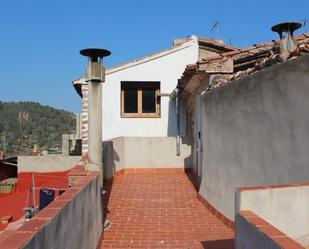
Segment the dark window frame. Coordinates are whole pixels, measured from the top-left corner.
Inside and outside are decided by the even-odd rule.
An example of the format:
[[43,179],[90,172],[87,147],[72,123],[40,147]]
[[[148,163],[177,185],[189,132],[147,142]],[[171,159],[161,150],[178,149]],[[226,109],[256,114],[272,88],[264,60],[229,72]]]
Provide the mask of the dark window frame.
[[[159,99],[158,95],[160,92],[160,82],[156,81],[125,81],[121,81],[121,92],[120,96],[121,102],[121,117],[124,118],[160,118],[161,106],[160,101],[160,97]],[[142,93],[143,89],[153,89],[155,92],[155,112],[151,113],[143,113],[142,108],[143,108]],[[128,113],[124,112],[125,108],[124,106],[125,102],[124,95],[126,89],[136,89],[137,91],[137,110],[139,110],[135,113]]]

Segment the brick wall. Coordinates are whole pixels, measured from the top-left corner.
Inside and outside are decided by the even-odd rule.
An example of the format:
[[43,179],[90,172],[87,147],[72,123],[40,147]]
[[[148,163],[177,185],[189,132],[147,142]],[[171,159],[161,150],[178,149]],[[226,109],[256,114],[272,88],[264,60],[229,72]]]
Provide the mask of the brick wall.
[[88,151],[88,85],[82,85],[82,108],[81,117],[82,123],[81,127],[82,145],[82,156],[85,157]]

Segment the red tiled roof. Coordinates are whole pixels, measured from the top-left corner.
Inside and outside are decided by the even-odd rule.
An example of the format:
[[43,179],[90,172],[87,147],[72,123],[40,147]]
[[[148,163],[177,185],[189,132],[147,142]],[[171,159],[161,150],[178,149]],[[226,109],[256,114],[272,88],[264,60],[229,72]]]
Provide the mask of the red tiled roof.
[[[252,46],[245,48],[239,48],[232,51],[227,52],[216,55],[208,58],[202,61],[209,61],[214,60],[221,59],[224,57],[228,57],[242,54],[247,55],[243,53],[252,51],[263,48],[265,49],[269,49],[279,44],[278,40],[273,40],[269,42],[257,43],[259,44],[253,44]],[[304,33],[304,34],[297,36],[294,37],[295,40],[299,42],[300,42],[306,39],[307,38],[309,38],[309,34],[308,33]],[[201,63],[203,62],[198,62]]]
[[[13,216],[13,222],[17,220],[23,216],[23,210],[27,205],[29,201],[29,190],[32,184],[32,180],[31,173],[20,173],[18,175],[17,186],[16,191],[10,194],[4,194],[0,195],[0,218],[4,216],[11,215]],[[67,171],[63,172],[49,173],[35,173],[35,182],[36,194],[37,198],[36,200],[37,206],[39,199],[39,188],[67,189],[68,183]],[[7,225],[0,225],[0,231],[4,229]]]
[[219,87],[231,81],[245,76],[258,71],[266,67],[268,67],[286,60],[287,59],[294,58],[300,56],[304,53],[309,53],[309,34],[307,33],[302,34],[293,38],[298,42],[298,48],[288,54],[284,54],[279,53],[279,41],[273,41],[256,44],[250,47],[226,52],[204,59],[189,67],[187,67],[178,83],[178,87],[184,89],[184,96],[193,91],[189,89],[190,85],[194,85],[194,89],[196,89],[202,81],[196,82],[195,76],[198,75],[201,79],[205,79],[207,74],[211,74],[214,75],[210,83],[208,90]]

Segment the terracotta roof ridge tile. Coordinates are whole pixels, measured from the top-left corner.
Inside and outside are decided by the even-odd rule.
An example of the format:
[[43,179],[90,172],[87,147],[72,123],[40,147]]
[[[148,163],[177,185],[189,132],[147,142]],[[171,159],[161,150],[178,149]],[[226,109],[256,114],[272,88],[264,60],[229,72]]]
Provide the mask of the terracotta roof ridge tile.
[[191,70],[196,68],[198,66],[195,64],[188,64],[186,67],[186,69]]
[[211,38],[198,36],[197,39],[198,37],[198,42],[203,42],[210,43],[217,46],[222,46],[220,47],[226,48],[232,50],[237,50],[238,48],[231,45],[225,44],[224,42],[222,43],[215,39],[213,39]]

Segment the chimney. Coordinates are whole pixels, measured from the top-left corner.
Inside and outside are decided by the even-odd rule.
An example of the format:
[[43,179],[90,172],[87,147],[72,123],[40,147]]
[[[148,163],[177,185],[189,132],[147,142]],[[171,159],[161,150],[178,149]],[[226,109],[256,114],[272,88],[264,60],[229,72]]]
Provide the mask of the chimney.
[[280,45],[280,53],[289,53],[295,49],[297,48],[297,42],[294,40],[293,35],[294,31],[298,29],[303,25],[297,22],[283,22],[285,23],[280,23],[271,27],[272,31],[276,32],[279,34],[280,38],[279,47]]
[[103,185],[103,171],[102,148],[102,84],[105,80],[105,70],[103,66],[103,57],[109,56],[111,52],[104,49],[90,48],[79,51],[81,55],[88,57],[88,64],[86,69],[85,80],[88,84],[88,162],[85,168],[90,171],[96,171],[100,172],[100,182],[101,188]]

